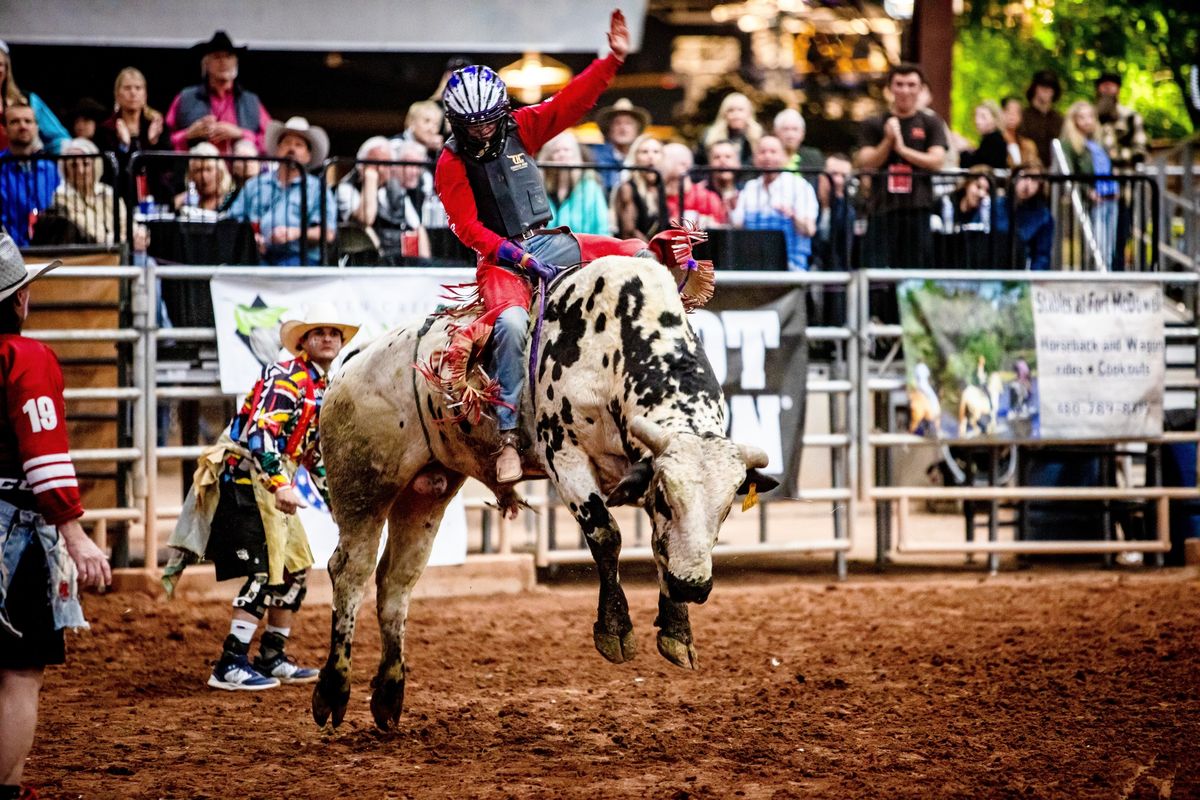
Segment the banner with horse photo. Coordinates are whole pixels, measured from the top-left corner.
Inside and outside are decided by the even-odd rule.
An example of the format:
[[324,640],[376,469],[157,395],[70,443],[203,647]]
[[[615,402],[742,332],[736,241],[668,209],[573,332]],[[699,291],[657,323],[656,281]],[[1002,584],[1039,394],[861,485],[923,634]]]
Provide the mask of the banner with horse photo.
[[725,397],[730,439],[759,446],[769,455],[769,466],[762,471],[780,480],[780,486],[766,498],[795,496],[798,487],[804,427],[807,378],[806,305],[805,290],[792,287],[740,286],[719,287],[706,307],[688,315],[689,322],[703,343],[704,349]]
[[910,410],[909,432],[931,438],[960,439],[981,437],[1024,439],[1041,436],[1038,400],[1038,365],[1029,282],[963,281],[903,281],[898,288]]

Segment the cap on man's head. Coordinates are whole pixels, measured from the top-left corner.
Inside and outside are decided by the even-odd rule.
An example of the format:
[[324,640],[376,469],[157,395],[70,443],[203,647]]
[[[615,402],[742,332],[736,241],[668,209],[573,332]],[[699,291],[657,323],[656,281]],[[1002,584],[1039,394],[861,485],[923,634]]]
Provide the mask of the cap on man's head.
[[1113,83],[1118,86],[1122,86],[1122,78],[1119,73],[1111,72],[1102,72],[1095,82],[1095,86],[1098,87],[1102,84],[1107,83]]

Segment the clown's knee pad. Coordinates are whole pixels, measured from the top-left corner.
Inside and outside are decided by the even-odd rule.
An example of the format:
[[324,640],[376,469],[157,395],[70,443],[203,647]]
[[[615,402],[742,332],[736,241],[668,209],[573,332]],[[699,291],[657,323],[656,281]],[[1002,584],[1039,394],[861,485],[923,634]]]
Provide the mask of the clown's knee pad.
[[269,601],[266,584],[268,577],[266,573],[257,573],[248,577],[246,581],[233,599],[233,607],[246,612],[258,619],[262,618]]
[[307,576],[306,569],[290,575],[282,586],[268,587],[268,604],[272,607],[294,612],[298,610],[307,592],[306,582]]

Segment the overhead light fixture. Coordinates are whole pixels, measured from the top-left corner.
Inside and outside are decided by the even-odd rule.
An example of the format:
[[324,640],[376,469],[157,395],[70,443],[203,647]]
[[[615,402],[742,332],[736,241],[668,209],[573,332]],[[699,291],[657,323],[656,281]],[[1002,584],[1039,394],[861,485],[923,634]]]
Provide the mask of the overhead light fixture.
[[513,96],[525,104],[538,103],[546,95],[563,87],[571,80],[573,73],[567,66],[553,59],[535,52],[526,52],[521,59],[500,69],[499,74]]

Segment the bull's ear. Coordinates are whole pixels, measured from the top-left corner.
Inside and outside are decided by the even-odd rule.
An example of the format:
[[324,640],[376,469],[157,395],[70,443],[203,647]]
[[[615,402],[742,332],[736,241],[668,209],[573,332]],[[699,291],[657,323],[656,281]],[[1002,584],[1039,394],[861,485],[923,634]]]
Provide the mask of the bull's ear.
[[612,507],[627,505],[636,505],[645,494],[649,487],[653,474],[653,468],[652,463],[648,458],[632,465],[607,498],[605,506]]
[[756,492],[760,494],[768,492],[778,487],[780,482],[762,473],[758,469],[747,469],[746,476],[744,481],[737,491],[737,496],[743,496],[748,494],[751,484],[756,484]]

